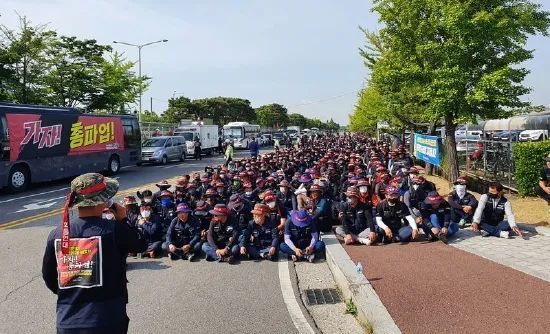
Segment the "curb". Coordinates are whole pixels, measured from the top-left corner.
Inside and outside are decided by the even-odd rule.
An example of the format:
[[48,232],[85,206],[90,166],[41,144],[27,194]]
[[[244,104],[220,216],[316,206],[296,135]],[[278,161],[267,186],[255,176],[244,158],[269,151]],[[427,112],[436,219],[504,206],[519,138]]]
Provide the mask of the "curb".
[[326,260],[337,284],[341,289],[343,294],[346,299],[352,299],[358,310],[358,316],[361,320],[365,320],[372,324],[375,333],[378,334],[402,333],[399,329],[378,296],[371,284],[363,274],[358,274],[355,269],[355,265],[334,234],[326,234],[321,237],[326,245]]
[[530,225],[528,224],[519,223],[517,224],[520,229],[524,230],[544,236],[550,236],[550,228],[548,227]]

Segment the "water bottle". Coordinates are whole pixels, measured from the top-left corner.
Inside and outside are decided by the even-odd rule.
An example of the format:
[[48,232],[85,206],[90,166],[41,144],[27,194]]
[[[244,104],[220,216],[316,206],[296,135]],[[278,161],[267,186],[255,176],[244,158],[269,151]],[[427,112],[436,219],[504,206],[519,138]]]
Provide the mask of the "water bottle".
[[357,262],[356,267],[355,266],[356,271],[358,274],[362,274],[363,272],[363,267],[361,263],[359,262]]

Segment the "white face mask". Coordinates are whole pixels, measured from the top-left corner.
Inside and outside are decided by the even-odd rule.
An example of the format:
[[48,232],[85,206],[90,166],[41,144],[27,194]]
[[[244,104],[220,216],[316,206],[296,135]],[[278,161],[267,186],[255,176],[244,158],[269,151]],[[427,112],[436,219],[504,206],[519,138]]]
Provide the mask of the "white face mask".
[[419,186],[418,184],[414,184],[413,187],[414,190],[416,190],[420,187]]
[[103,214],[102,217],[104,219],[110,220],[114,220],[115,216],[114,218],[114,214],[110,213],[106,213],[108,214]]
[[276,205],[276,202],[271,202],[267,204],[269,205],[268,206],[272,209],[274,209]]
[[465,185],[457,184],[459,185],[455,185],[455,189],[457,193],[460,197],[463,197],[465,195],[466,191],[466,185]]
[[368,187],[366,186],[361,186],[359,189],[362,194],[363,192],[363,194],[368,192]]
[[280,192],[282,193],[286,193],[287,188],[285,187],[280,187]]
[[251,196],[252,195],[252,191],[248,191],[246,192],[245,193],[246,196]]
[[145,218],[149,218],[151,214],[151,212],[149,211],[142,211],[141,214],[142,217]]
[[143,199],[145,203],[149,203],[153,200],[152,199],[148,197],[149,198],[145,198]]

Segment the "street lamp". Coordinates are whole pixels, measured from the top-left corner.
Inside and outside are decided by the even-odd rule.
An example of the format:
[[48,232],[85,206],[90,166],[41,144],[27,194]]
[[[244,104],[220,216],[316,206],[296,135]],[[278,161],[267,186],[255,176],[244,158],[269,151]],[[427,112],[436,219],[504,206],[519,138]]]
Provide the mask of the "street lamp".
[[[167,39],[162,39],[164,40],[160,40],[143,44],[139,45],[125,42],[117,41],[113,41],[114,44],[121,44],[136,47],[138,48],[138,74],[140,79],[142,78],[141,69],[141,49],[146,46],[152,45],[158,43],[164,43],[168,41]],[[139,109],[138,120],[140,120],[142,111],[142,89],[140,85],[139,94]]]

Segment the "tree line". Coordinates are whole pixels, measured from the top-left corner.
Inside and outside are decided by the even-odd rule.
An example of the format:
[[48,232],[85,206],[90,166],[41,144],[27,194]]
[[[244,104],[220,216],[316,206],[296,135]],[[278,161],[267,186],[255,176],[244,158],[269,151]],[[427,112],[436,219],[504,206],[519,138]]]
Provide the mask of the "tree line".
[[4,25],[0,25],[0,100],[17,103],[79,108],[91,112],[126,113],[129,105],[134,103],[139,96],[139,92],[147,88],[150,79],[137,76],[132,70],[134,63],[126,60],[121,54],[112,51],[111,46],[98,44],[94,39],[81,39],[71,36],[63,36],[43,25],[34,25],[25,17],[19,17],[19,28],[11,29]]
[[289,113],[286,107],[280,104],[274,103],[253,108],[249,100],[240,98],[228,97],[217,97],[198,99],[192,100],[184,96],[172,98],[168,101],[168,107],[166,111],[160,115],[146,111],[142,117],[142,121],[149,122],[172,123],[178,123],[183,119],[212,119],[214,123],[222,125],[232,121],[245,121],[251,123],[258,124],[264,128],[271,128],[276,129],[283,128],[287,126],[298,126],[302,128],[307,128],[316,127],[323,130],[332,131],[337,131],[341,127],[331,119],[328,121],[324,122],[316,118],[309,118],[297,113]]
[[525,0],[444,1],[424,0],[375,0],[373,9],[378,15],[382,27],[378,32],[363,31],[366,43],[359,51],[370,74],[364,88],[360,91],[354,112],[350,117],[350,130],[374,133],[378,122],[385,121],[395,130],[415,130],[428,128],[433,135],[437,126],[445,126],[445,173],[452,182],[458,175],[458,163],[454,133],[457,125],[482,119],[492,119],[508,117],[529,105],[520,98],[531,91],[521,83],[529,72],[521,64],[533,57],[533,51],[525,48],[529,35],[539,34],[547,36],[550,23],[550,13],[541,9],[541,5]]

